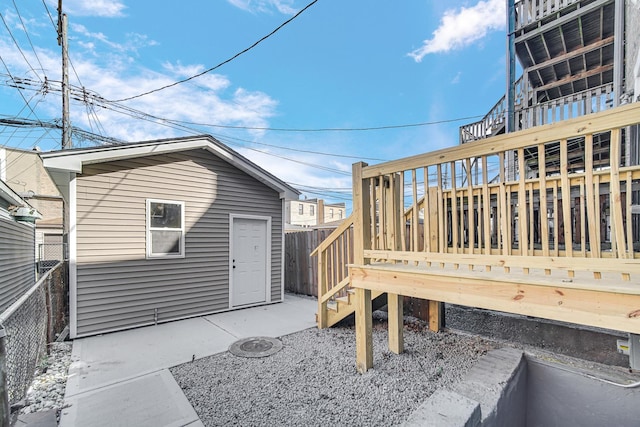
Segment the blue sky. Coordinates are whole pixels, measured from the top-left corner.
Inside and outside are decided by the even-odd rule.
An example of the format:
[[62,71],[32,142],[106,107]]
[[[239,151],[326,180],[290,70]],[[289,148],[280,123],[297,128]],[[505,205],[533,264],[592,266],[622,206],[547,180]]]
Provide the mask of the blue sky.
[[[350,204],[351,164],[362,159],[372,164],[458,144],[458,126],[475,120],[454,120],[485,115],[505,92],[505,0],[466,1],[416,0],[397,2],[319,0],[259,45],[212,72],[181,84],[127,101],[109,102],[151,91],[205,71],[252,45],[308,5],[312,0],[216,0],[212,1],[62,0],[69,24],[70,81],[78,96],[85,87],[88,97],[71,102],[71,124],[87,131],[127,142],[209,133],[280,178],[305,191],[303,195]],[[60,74],[60,51],[53,22],[57,21],[57,0],[0,0],[0,119],[24,119],[48,122],[61,119]],[[60,148],[60,131],[0,126],[0,145],[28,149],[38,146],[44,151]],[[325,128],[358,129],[421,123],[435,124],[372,130],[312,131]],[[96,144],[89,140],[73,139],[76,147]],[[28,79],[17,90],[14,79]],[[263,128],[295,129],[299,131],[267,130]]]

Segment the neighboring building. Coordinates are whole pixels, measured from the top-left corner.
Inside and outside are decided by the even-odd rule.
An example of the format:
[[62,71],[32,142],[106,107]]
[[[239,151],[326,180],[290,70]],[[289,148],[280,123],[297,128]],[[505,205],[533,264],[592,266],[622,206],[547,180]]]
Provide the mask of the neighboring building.
[[70,333],[73,338],[279,301],[284,297],[283,259],[285,198],[298,198],[297,191],[210,136],[199,136],[86,149],[72,149],[41,154],[44,164],[68,203],[69,219]]
[[310,227],[335,222],[339,222],[346,218],[346,207],[344,203],[325,204],[322,199],[309,199],[305,200],[286,200],[286,223],[292,225],[297,226]]
[[43,165],[38,151],[9,148],[0,148],[0,179],[4,180],[9,187],[40,212],[42,219],[38,220],[36,224],[35,244],[37,256],[58,261],[63,259],[63,200],[56,186]]

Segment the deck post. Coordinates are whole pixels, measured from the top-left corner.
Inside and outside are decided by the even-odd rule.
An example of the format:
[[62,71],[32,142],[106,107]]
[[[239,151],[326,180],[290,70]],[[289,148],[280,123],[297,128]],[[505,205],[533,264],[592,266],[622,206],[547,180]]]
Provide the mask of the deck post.
[[327,264],[327,256],[325,250],[318,253],[318,306],[317,323],[319,329],[328,328],[328,321],[326,313],[327,311],[327,302],[322,302],[322,296],[328,291],[326,266]]
[[400,354],[404,351],[403,328],[403,296],[393,293],[387,293],[388,317],[388,330],[389,350],[396,354]]
[[356,288],[356,310],[355,314],[356,328],[356,365],[358,373],[364,373],[369,369],[373,367],[372,329],[372,311],[371,290],[359,288]]
[[429,329],[433,332],[439,332],[443,328],[443,324],[444,304],[438,301],[428,300],[428,311]]
[[[371,249],[371,242],[370,191],[370,180],[363,180],[362,169],[368,165],[363,162],[353,163],[352,172],[353,204],[354,230],[353,261],[355,265],[363,265],[367,263],[364,256],[364,249]],[[356,289],[355,319],[356,323],[356,360],[358,372],[363,373],[373,366],[372,329],[372,313],[371,290]]]

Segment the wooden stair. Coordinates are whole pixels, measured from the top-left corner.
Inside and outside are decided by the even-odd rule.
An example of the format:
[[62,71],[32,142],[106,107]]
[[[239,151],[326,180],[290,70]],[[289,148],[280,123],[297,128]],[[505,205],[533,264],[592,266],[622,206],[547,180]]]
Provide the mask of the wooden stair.
[[[349,288],[346,291],[347,295],[338,297],[327,301],[327,306],[326,314],[327,322],[327,327],[331,327],[355,312],[355,305],[352,296],[355,296],[355,289]],[[372,291],[372,301],[378,299],[384,292]]]

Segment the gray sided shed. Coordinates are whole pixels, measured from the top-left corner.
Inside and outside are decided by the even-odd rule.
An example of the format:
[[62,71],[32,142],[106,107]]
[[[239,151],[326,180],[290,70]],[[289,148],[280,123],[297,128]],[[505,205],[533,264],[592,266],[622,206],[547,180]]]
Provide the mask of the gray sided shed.
[[224,311],[231,309],[282,301],[284,291],[283,259],[284,255],[284,199],[300,195],[297,191],[211,137],[203,136],[88,149],[67,150],[41,154],[44,163],[67,200],[69,208],[70,323],[71,337],[80,337]]

